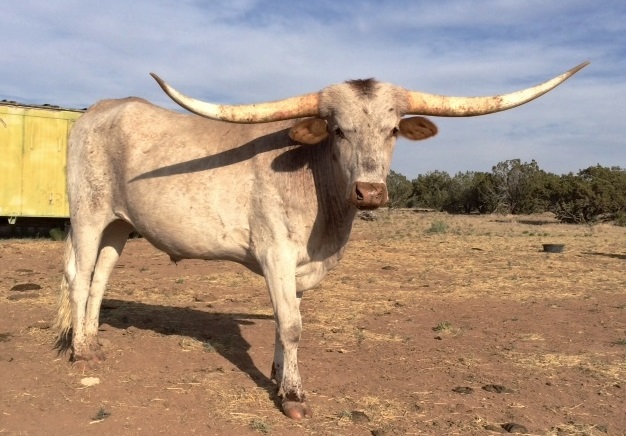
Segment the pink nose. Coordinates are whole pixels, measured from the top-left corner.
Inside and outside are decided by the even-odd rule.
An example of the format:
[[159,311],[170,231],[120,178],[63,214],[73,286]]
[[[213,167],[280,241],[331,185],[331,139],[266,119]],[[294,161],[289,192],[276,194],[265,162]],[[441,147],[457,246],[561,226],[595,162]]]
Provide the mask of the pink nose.
[[388,195],[386,185],[382,183],[356,182],[353,187],[349,200],[353,205],[360,209],[375,209],[388,203]]

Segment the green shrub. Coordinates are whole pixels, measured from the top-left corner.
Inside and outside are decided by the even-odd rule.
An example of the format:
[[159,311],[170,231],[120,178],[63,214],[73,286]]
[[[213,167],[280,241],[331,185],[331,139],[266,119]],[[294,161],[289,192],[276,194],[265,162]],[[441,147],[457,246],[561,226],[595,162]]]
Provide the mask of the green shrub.
[[403,208],[408,207],[408,203],[413,191],[413,186],[409,180],[404,175],[395,172],[391,170],[386,180],[389,198],[389,208]]
[[441,171],[433,171],[419,176],[411,182],[413,188],[412,195],[408,203],[410,207],[432,208],[438,211],[443,211],[450,198],[450,191],[451,177],[447,172]]
[[626,227],[626,212],[622,211],[618,211],[615,215],[614,220],[614,224],[621,227]]
[[552,186],[551,203],[550,209],[560,221],[570,223],[590,223],[614,220],[618,223],[624,223],[623,216],[626,212],[626,171],[618,167],[606,168],[598,165],[580,171],[577,175],[571,173],[561,176],[557,183]]

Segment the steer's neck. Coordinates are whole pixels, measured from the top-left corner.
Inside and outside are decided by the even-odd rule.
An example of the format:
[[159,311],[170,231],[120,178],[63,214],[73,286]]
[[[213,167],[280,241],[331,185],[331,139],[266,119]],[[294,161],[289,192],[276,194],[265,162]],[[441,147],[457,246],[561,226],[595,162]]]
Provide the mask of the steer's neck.
[[329,140],[314,146],[315,152],[310,155],[308,170],[313,179],[317,205],[317,212],[313,226],[313,232],[321,236],[318,240],[326,246],[321,250],[328,253],[342,251],[348,241],[357,209],[348,202],[347,194],[348,190],[344,175],[338,170],[332,157],[332,145]]

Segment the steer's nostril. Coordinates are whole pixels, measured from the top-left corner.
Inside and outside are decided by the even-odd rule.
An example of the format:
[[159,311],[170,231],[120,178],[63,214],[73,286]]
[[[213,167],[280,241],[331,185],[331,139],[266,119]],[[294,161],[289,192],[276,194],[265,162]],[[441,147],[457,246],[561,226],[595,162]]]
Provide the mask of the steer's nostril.
[[357,188],[356,189],[356,196],[357,200],[361,201],[362,200],[364,199],[362,192]]

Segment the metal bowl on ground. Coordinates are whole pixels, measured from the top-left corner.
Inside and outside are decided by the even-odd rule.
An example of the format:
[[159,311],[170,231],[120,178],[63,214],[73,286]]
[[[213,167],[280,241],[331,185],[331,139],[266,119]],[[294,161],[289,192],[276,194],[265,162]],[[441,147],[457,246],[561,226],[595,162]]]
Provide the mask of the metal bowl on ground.
[[565,245],[563,244],[543,244],[543,250],[544,252],[553,253],[559,253],[563,252]]

